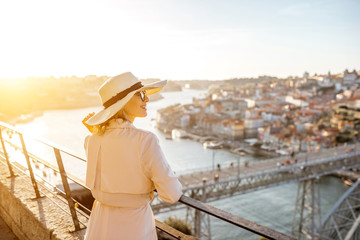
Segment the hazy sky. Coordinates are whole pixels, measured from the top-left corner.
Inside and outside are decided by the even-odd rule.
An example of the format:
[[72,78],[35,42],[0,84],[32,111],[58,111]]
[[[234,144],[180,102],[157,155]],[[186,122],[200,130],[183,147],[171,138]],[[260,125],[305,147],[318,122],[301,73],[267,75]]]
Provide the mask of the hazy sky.
[[360,70],[360,1],[352,0],[313,0],[309,1],[287,0],[217,0],[157,0],[129,1],[113,0],[22,0],[0,0],[0,77],[55,76],[115,75],[127,71],[131,71],[140,78],[182,79],[226,79],[236,77],[255,77],[262,75],[285,77],[291,75],[302,75],[304,71],[313,73],[341,72],[347,68]]

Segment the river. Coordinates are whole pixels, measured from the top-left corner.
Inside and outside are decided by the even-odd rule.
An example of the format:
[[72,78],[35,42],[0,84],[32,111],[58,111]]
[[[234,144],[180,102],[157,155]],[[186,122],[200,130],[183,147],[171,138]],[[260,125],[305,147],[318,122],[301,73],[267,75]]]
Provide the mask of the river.
[[[209,204],[239,216],[284,233],[290,235],[297,188],[297,183],[282,184],[283,185],[236,196],[213,202]],[[154,127],[154,120],[158,109],[177,103],[185,104],[191,103],[193,97],[200,97],[205,95],[205,91],[186,89],[180,92],[163,92],[164,99],[148,103],[148,118],[137,118],[133,124],[137,127],[152,131],[157,135],[165,155],[174,171],[179,174],[184,171],[201,168],[207,168],[212,166],[212,150],[204,149],[200,143],[188,139],[167,140],[164,134]],[[41,116],[28,123],[15,125],[29,134],[38,138],[43,138],[60,145],[84,157],[83,140],[88,133],[86,128],[82,125],[81,121],[89,112],[98,111],[99,107],[68,110],[59,110],[45,111]],[[339,198],[348,188],[342,181],[334,177],[324,177],[320,179],[321,213],[323,217]],[[258,239],[258,236],[231,225],[210,217],[212,239],[254,239]],[[85,164],[70,158],[64,157],[65,169],[80,178],[85,179]],[[238,157],[227,150],[216,150],[214,161],[224,166],[237,161]],[[162,213],[155,216],[160,220],[164,220],[171,215],[175,215],[181,218],[185,218],[185,210],[179,210],[169,213]],[[55,164],[51,151],[45,151],[43,147],[38,147],[37,154]],[[246,155],[240,161],[263,161],[267,159]],[[35,147],[27,148],[33,150]]]

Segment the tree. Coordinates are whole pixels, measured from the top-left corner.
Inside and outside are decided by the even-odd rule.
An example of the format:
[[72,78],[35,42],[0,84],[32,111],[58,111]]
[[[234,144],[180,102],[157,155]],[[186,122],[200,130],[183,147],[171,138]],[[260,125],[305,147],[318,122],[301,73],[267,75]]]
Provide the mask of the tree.
[[260,148],[262,144],[261,142],[255,142],[252,146],[256,148]]
[[173,217],[171,216],[163,222],[166,223],[166,224],[185,234],[190,235],[192,234],[191,228],[192,228],[190,223],[189,223],[185,220],[183,220],[175,216]]

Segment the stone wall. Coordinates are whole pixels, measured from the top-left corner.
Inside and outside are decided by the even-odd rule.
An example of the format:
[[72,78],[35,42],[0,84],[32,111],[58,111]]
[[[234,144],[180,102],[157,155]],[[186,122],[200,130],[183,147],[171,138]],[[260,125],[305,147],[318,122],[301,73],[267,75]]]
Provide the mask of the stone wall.
[[[39,186],[42,197],[35,200],[35,192],[29,176],[23,174],[19,171],[15,171],[17,176],[10,178],[8,168],[0,158],[0,215],[9,226],[17,237],[21,240],[55,240],[60,239],[73,240],[77,239],[80,240],[84,239],[85,229],[74,232],[74,227],[71,216],[61,209],[62,208],[68,211],[68,204],[60,201],[59,197],[55,196],[48,190]],[[87,219],[78,214],[79,220],[85,224],[87,223]],[[80,224],[83,229],[84,224]]]

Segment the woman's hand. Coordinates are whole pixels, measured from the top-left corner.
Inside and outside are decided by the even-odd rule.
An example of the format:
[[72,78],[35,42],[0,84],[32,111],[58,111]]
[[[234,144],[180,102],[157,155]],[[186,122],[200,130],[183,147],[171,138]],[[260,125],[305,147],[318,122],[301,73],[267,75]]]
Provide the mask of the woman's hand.
[[90,118],[96,114],[93,112],[91,113],[89,113],[82,121],[82,122],[88,130],[89,130],[92,134],[94,130],[94,126],[89,126],[91,125],[86,124],[86,121]]

